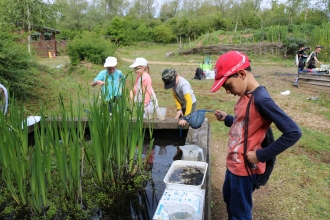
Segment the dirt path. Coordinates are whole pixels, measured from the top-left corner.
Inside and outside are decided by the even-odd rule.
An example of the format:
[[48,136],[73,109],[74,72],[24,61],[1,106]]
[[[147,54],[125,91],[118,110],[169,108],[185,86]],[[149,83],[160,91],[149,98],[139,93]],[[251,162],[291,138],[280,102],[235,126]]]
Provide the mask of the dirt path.
[[[180,66],[185,65],[190,66],[194,66],[198,65],[195,63],[179,62],[171,62],[155,61],[148,61],[149,64],[154,64],[165,65]],[[134,59],[122,58],[121,59],[126,62],[130,62],[133,63],[134,61]]]

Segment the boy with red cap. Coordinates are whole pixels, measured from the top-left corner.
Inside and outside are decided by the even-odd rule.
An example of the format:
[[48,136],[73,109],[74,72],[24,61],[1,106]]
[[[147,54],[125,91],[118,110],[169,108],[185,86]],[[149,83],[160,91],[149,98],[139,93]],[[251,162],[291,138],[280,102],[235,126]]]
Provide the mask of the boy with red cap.
[[[216,120],[223,121],[230,129],[229,133],[228,152],[226,162],[227,169],[223,186],[223,194],[224,200],[227,206],[228,218],[233,220],[244,219],[252,219],[252,193],[257,188],[256,181],[265,171],[266,166],[265,162],[279,154],[297,142],[302,134],[297,124],[281,109],[277,106],[264,87],[261,87],[252,74],[249,59],[245,54],[235,51],[231,51],[220,56],[215,66],[215,81],[210,92],[215,92],[223,87],[227,93],[240,96],[234,108],[235,116],[232,116],[220,110],[215,111]],[[266,133],[272,122],[283,133],[280,137],[265,148],[260,147],[263,141]],[[247,110],[250,99],[252,101],[248,111]],[[245,129],[249,132],[244,133]],[[248,119],[245,115],[248,114]]]

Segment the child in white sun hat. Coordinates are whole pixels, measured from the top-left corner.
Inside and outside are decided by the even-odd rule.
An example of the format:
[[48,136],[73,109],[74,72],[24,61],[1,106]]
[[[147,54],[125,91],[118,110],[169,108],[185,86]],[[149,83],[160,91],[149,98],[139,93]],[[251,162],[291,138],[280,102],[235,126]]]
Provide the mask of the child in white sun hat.
[[111,103],[121,96],[120,80],[124,77],[122,72],[116,68],[117,66],[117,59],[114,57],[110,56],[108,57],[107,57],[104,64],[105,70],[100,71],[98,75],[96,76],[94,80],[94,81],[89,85],[94,86],[98,85],[102,87],[102,93],[105,99],[105,101],[109,102],[109,109],[111,113],[112,111],[112,105]]
[[[136,75],[136,77],[134,85],[134,89],[130,91],[130,98],[136,102],[143,103],[144,105],[145,118],[147,113],[152,114],[155,110],[159,115],[158,110],[159,112],[158,101],[156,95],[152,87],[152,81],[150,75],[150,70],[148,65],[148,61],[144,58],[140,57],[135,59],[134,63],[130,66],[134,71]],[[144,96],[144,100],[142,100],[143,98],[143,94]]]

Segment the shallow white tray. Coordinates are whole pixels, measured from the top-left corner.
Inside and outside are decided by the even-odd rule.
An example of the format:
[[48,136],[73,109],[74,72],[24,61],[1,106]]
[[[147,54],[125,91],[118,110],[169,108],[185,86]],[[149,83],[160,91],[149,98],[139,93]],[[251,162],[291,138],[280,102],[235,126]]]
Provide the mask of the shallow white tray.
[[[206,162],[194,161],[177,160],[173,162],[164,179],[164,183],[166,184],[166,189],[172,189],[188,191],[200,191],[205,179],[206,174],[208,165]],[[204,170],[204,175],[202,181],[200,185],[191,185],[175,183],[170,183],[169,181],[169,177],[170,177],[172,172],[177,168],[175,167],[183,167],[185,166],[194,166],[198,168],[203,168]]]

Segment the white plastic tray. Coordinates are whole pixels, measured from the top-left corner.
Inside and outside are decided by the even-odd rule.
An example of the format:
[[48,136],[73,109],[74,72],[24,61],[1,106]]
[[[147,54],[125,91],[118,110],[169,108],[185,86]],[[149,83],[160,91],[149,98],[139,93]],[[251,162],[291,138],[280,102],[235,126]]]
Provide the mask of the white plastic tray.
[[[194,161],[177,160],[173,162],[164,179],[164,183],[166,184],[166,189],[171,189],[189,191],[200,191],[205,179],[206,174],[208,165],[206,162]],[[198,168],[203,168],[204,170],[204,175],[202,181],[200,185],[191,185],[175,183],[170,183],[169,181],[169,177],[170,177],[172,172],[174,171],[176,167],[181,167],[183,166],[195,166]]]

